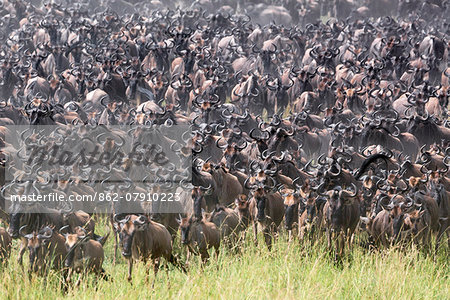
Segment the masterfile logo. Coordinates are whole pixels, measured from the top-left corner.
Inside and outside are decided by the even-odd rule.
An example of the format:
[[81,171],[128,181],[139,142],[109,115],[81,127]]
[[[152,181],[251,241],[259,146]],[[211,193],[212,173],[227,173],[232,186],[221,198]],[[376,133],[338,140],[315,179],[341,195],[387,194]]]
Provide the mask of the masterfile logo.
[[188,125],[110,126],[99,125],[95,126],[66,125],[56,126],[8,126],[4,152],[6,159],[6,182],[2,192],[6,200],[6,209],[13,207],[16,212],[28,205],[33,205],[36,212],[50,208],[59,208],[65,201],[74,209],[81,209],[89,213],[111,211],[120,211],[124,213],[151,212],[183,213],[186,207],[180,205],[190,194],[190,190],[192,159],[189,144],[192,134]]

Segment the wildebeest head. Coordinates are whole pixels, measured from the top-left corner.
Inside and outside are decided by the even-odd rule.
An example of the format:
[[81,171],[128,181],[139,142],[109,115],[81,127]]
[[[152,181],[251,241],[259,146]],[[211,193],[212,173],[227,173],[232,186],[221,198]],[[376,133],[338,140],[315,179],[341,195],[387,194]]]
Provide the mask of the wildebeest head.
[[340,219],[342,218],[342,214],[343,206],[344,205],[339,196],[342,190],[343,189],[339,186],[335,188],[330,192],[329,193],[329,208],[327,213],[331,216],[331,220],[333,228],[334,227],[338,227],[342,224],[340,224]]
[[[267,178],[272,178],[264,175],[262,171],[258,175],[258,177],[252,177],[246,180],[245,187],[251,189],[251,193],[256,202],[256,217],[259,222],[263,222],[266,218],[266,214],[265,210],[266,208],[267,194],[267,190],[270,188],[266,184]],[[248,187],[248,181],[252,182],[252,186]]]
[[305,204],[306,216],[306,223],[311,224],[315,221],[318,215],[318,212],[322,209],[324,204],[327,200],[323,197],[315,197],[311,195],[313,194],[309,194],[307,198],[303,199],[302,198],[303,204],[304,206]]
[[357,194],[357,189],[355,185],[353,185],[354,193],[350,193],[348,190],[343,190],[341,186],[337,186],[332,190],[327,193],[329,200],[328,199],[329,204],[327,212],[328,218],[331,222],[331,228],[338,231],[343,224],[344,220],[344,207],[353,203],[354,199],[353,199]]
[[[289,138],[295,134],[295,130],[291,130],[291,132],[287,132],[286,130],[282,128],[278,128],[276,132],[271,138],[268,143],[268,152],[277,151],[277,147],[283,149],[288,147],[290,143],[295,143],[294,141]],[[294,148],[297,149],[297,147]]]
[[[84,228],[78,226],[74,229],[75,233],[69,234],[63,234],[65,238],[65,245],[68,252],[64,262],[65,267],[69,267],[72,266],[74,258],[81,259],[81,252],[76,250],[77,246],[81,245],[85,241],[89,240],[89,236],[87,232]],[[64,229],[69,227],[67,225],[60,229],[61,234],[64,230]]]
[[55,124],[53,117],[55,112],[53,106],[49,104],[46,100],[35,97],[31,102],[26,105],[24,109],[30,121],[30,125],[51,125]]
[[253,194],[256,200],[257,214],[257,220],[260,222],[264,221],[266,217],[265,210],[266,206],[266,202],[267,198],[262,188],[258,188]]
[[205,200],[204,197],[206,195],[211,195],[212,191],[211,186],[210,186],[206,188],[202,186],[194,186],[191,193],[192,198],[194,205],[194,217],[199,220],[202,220],[202,207],[206,206]]
[[28,234],[22,234],[22,231],[25,229],[26,225],[25,225],[20,228],[19,232],[23,237],[27,239],[27,245],[29,252],[30,264],[29,268],[31,272],[37,272],[41,270],[44,266],[44,259],[48,251],[48,247],[53,234],[53,229],[47,226],[43,228],[37,232],[33,231],[32,233]]
[[245,140],[242,145],[238,145],[234,143],[228,145],[225,150],[223,156],[224,156],[226,161],[225,164],[228,169],[233,170],[238,166],[236,165],[240,165],[244,162],[241,161],[245,159],[246,158],[241,155],[241,150],[242,150],[247,147],[247,143]]
[[122,219],[118,219],[116,214],[114,218],[116,224],[118,227],[119,234],[120,244],[122,248],[122,255],[127,258],[131,257],[132,252],[131,249],[133,243],[133,239],[136,233],[136,232],[143,231],[146,229],[148,222],[148,218],[142,215],[139,216],[135,215],[129,215]]
[[293,190],[285,190],[281,193],[284,199],[285,213],[285,229],[288,230],[292,230],[292,227],[295,220],[298,215],[298,209],[300,198],[299,199],[299,194],[297,193]]
[[256,216],[258,221],[261,222],[266,219],[266,215],[265,208],[266,210],[267,193],[270,189],[274,187],[275,182],[273,178],[265,175],[264,171],[260,170],[256,177],[248,177],[244,183],[244,187],[250,190],[252,195],[256,202],[256,208],[257,212]]
[[247,216],[249,212],[249,204],[247,196],[244,194],[240,194],[236,200],[235,199],[235,204],[238,210],[238,212],[240,219]]
[[361,204],[360,210],[361,216],[368,216],[371,211],[374,212],[376,208],[373,206],[377,204],[377,202],[372,200],[376,197],[376,195],[379,184],[381,181],[381,179],[375,176],[367,176],[363,179],[362,192],[362,196],[363,200]]
[[414,236],[418,234],[423,231],[426,226],[426,222],[423,222],[424,214],[425,214],[425,210],[419,209],[411,212],[406,215],[404,222],[407,227],[411,229]]
[[191,228],[194,221],[192,218],[182,218],[182,219],[178,221],[180,226],[181,238],[181,242],[183,245],[187,245],[190,243],[192,234],[191,233]]
[[391,202],[387,208],[389,211],[389,218],[391,223],[392,221],[393,235],[394,240],[398,241],[401,236],[402,231],[406,230],[411,229],[405,222],[406,216],[407,211],[412,207],[413,202],[411,201],[408,203],[400,202],[395,204]]
[[322,179],[321,183],[318,188],[320,190],[324,189],[325,190],[335,187],[341,184],[342,178],[341,173],[342,175],[342,168],[340,164],[338,163],[333,163],[324,171],[319,169],[318,176],[322,176]]
[[14,212],[16,213],[10,213],[10,225],[8,231],[12,238],[18,238],[19,236],[20,222],[23,215],[23,213]]

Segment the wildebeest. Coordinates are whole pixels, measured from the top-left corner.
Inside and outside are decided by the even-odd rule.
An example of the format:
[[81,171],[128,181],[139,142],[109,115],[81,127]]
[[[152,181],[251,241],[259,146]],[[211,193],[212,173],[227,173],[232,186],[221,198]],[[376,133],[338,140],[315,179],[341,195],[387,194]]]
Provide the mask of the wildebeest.
[[188,249],[188,254],[187,259],[188,261],[191,254],[199,254],[201,258],[204,263],[209,259],[209,255],[208,250],[214,247],[215,252],[217,257],[219,253],[220,241],[220,231],[214,223],[192,217],[187,218],[183,218],[179,220],[181,236],[181,244],[186,245]]
[[332,248],[332,238],[334,237],[336,245],[335,247],[335,251],[336,258],[342,257],[344,253],[345,243],[347,240],[348,246],[351,250],[353,235],[359,221],[359,215],[360,211],[359,206],[359,199],[356,197],[358,192],[355,185],[353,192],[345,190],[338,186],[326,194],[328,199],[323,209],[325,224],[327,231],[328,243],[328,247]]
[[20,228],[19,232],[27,241],[27,245],[29,252],[29,257],[30,263],[29,268],[30,272],[38,273],[41,275],[45,274],[50,268],[57,270],[63,269],[64,264],[64,259],[67,255],[67,251],[64,243],[65,241],[63,236],[50,227],[46,226],[39,230],[28,234],[24,234],[21,232],[27,226],[25,225]]
[[93,237],[94,239],[95,233],[95,222],[91,217],[90,215],[83,211],[78,210],[80,211],[71,212],[63,215],[64,224],[69,226],[69,230],[70,232],[74,232],[75,227],[80,226],[86,230],[89,236]]
[[2,227],[0,227],[0,263],[6,263],[6,262],[9,257],[11,249],[11,242],[12,240],[10,236],[6,230]]
[[[172,242],[170,234],[166,228],[162,225],[153,221],[142,215],[128,215],[122,219],[115,218],[115,223],[118,227],[121,249],[122,247],[122,254],[128,261],[128,274],[127,278],[131,283],[132,277],[132,269],[134,261],[142,260],[144,264],[150,259],[153,263],[154,273],[155,277],[159,268],[161,258],[164,258],[166,261],[176,265],[178,264],[172,252]],[[146,275],[148,276],[148,266]]]
[[230,247],[234,247],[234,246],[238,240],[240,233],[241,228],[239,222],[239,217],[237,213],[233,209],[221,206],[216,206],[216,207],[211,214],[209,218],[209,221],[215,224],[218,229],[219,227],[221,239],[224,243]]
[[[43,226],[53,226],[57,230],[64,226],[63,215],[64,212],[71,212],[66,210],[60,210],[48,208],[38,203],[33,203],[28,205],[16,207],[17,211],[13,210],[10,214],[10,223],[9,232],[13,238],[21,237],[19,232],[22,227],[23,233],[31,234],[33,231],[37,232],[42,229]],[[27,246],[26,240],[22,239],[21,248],[19,252],[18,262],[22,265],[22,258]]]
[[[361,197],[360,214],[369,218],[368,232],[377,244],[391,245],[395,241],[414,241],[423,248],[428,248],[431,235],[437,233],[436,248],[448,233],[448,211],[450,123],[447,119],[449,94],[448,42],[449,36],[445,19],[449,1],[365,1],[364,6],[358,1],[316,1],[274,0],[270,3],[189,1],[179,9],[163,11],[161,2],[143,3],[136,0],[135,13],[127,14],[133,7],[127,3],[124,12],[101,11],[92,3],[27,5],[19,1],[4,1],[0,8],[2,27],[0,35],[0,108],[0,146],[4,147],[0,163],[0,184],[4,193],[8,188],[22,187],[26,175],[37,175],[31,186],[40,195],[56,190],[68,195],[67,185],[75,186],[78,193],[95,194],[105,190],[146,193],[161,193],[160,185],[178,184],[181,180],[155,164],[147,172],[140,168],[129,170],[134,160],[95,169],[57,164],[47,172],[38,164],[18,170],[28,152],[26,147],[38,143],[68,144],[78,151],[80,144],[88,143],[105,155],[107,150],[132,147],[135,142],[152,142],[138,130],[115,129],[114,143],[105,139],[110,126],[139,125],[144,132],[187,125],[189,129],[176,140],[155,138],[156,144],[182,157],[192,148],[192,159],[174,169],[186,174],[192,171],[193,194],[187,177],[183,184],[183,198],[201,198],[207,205],[195,206],[194,217],[184,219],[184,242],[196,240],[205,260],[207,246],[218,245],[217,229],[227,236],[231,227],[244,231],[250,223],[263,229],[265,241],[270,246],[284,215],[286,230],[295,229],[294,223],[298,221],[300,238],[320,228],[325,218],[329,232],[337,235],[337,256],[343,255],[342,235],[350,236],[356,219],[356,206]],[[129,218],[118,212],[123,222],[114,223],[129,242],[125,257],[134,257],[131,249],[144,249],[148,260],[153,255],[173,260],[165,232],[155,221],[164,225],[174,238],[178,229],[177,214],[150,213],[140,216],[137,208]],[[9,221],[11,235],[16,239],[23,224],[22,234],[37,234],[47,226],[54,226],[54,232],[69,223],[71,235],[77,226],[84,226],[93,241],[97,238],[86,202],[86,212],[49,209],[41,213],[35,209],[37,204],[1,213],[2,220]],[[28,138],[22,143],[7,140],[9,125],[58,125],[57,138],[36,140]],[[233,218],[233,224],[216,229],[202,217],[213,212],[213,220],[225,213]],[[86,136],[73,139],[71,125],[82,125],[94,134],[91,142]],[[99,7],[112,7],[114,11],[122,1],[105,1]],[[315,189],[308,193],[297,184],[307,182]],[[205,234],[190,239],[185,228]],[[19,156],[13,163],[2,156],[7,153]],[[360,195],[347,191],[353,185],[364,191]],[[8,200],[3,192],[0,198],[0,210]],[[11,170],[13,177],[9,183],[2,174]],[[328,15],[336,17],[322,23],[320,18]],[[154,239],[164,246],[163,250],[155,248]],[[132,136],[132,144],[118,137]],[[228,208],[234,201],[236,205],[235,214]],[[142,242],[152,235],[150,245]],[[393,206],[383,203],[394,198]],[[440,177],[438,184],[433,182],[437,173]],[[180,213],[191,211],[181,206]],[[189,144],[182,148],[180,139]],[[363,183],[357,181],[365,174]]]
[[255,244],[257,241],[257,234],[259,230],[263,233],[265,242],[268,248],[271,249],[273,236],[278,230],[279,225],[280,225],[284,215],[284,209],[283,198],[279,192],[271,192],[264,182],[256,179],[249,187],[251,190],[251,198],[249,201],[249,210],[252,217]]
[[[66,282],[69,283],[73,272],[81,273],[84,275],[89,272],[93,272],[99,276],[106,277],[106,273],[102,266],[105,258],[103,246],[107,240],[109,233],[100,239],[100,241],[92,240],[89,232],[81,227],[77,227],[73,229],[75,233],[69,234],[64,234],[67,251],[67,255],[64,261],[64,266],[69,269],[69,270],[66,276]],[[80,277],[76,285],[78,285],[81,281],[82,277]],[[64,228],[59,231],[63,232]]]

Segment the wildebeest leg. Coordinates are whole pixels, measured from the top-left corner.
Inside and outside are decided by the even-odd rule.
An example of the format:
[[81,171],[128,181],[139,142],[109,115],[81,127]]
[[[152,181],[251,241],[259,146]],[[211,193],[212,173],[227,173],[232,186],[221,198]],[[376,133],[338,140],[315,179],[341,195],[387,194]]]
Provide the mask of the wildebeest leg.
[[253,227],[254,241],[256,247],[258,245],[257,234],[257,223],[255,220],[253,223]]
[[74,269],[73,271],[73,268],[69,268],[66,272],[66,280],[68,284],[70,284]]
[[[448,218],[444,219],[440,219],[440,228],[437,236],[435,248],[435,252],[437,252],[440,244],[440,242],[447,230],[447,238],[449,237],[449,233],[447,226]],[[450,240],[448,240],[449,246],[450,248]]]
[[99,268],[101,269],[97,271],[97,275],[101,278],[107,281],[109,280],[109,277],[105,270],[103,268]]
[[299,226],[298,231],[298,237],[300,243],[303,239],[304,233],[303,226]]
[[21,238],[21,244],[19,252],[18,260],[17,261],[20,266],[23,267],[22,261],[23,255],[25,252],[27,245],[27,240],[25,238]]
[[134,259],[130,258],[128,260],[128,275],[127,279],[131,284],[132,278],[132,272],[133,264],[133,260]]
[[271,231],[269,226],[268,225],[265,229],[264,227],[263,233],[265,242],[270,252],[272,243],[272,238]]
[[[166,258],[165,263],[165,271],[167,279],[167,288],[169,289],[171,288],[171,284],[169,274],[168,262],[169,262]],[[171,263],[175,265],[173,262]],[[178,263],[177,264],[178,266]]]
[[189,265],[189,261],[191,254],[191,252],[189,248],[187,249],[186,260],[186,267],[190,266]]
[[236,254],[241,252],[245,239],[245,233],[246,232],[242,231],[238,233],[237,232],[237,237],[236,242],[233,246]]
[[154,286],[156,278],[159,268],[160,263],[160,259],[158,258],[153,260],[154,277],[152,283],[152,289],[154,289]]
[[75,287],[79,287],[81,283],[81,282],[84,278],[88,278],[87,277],[88,270],[83,270],[80,274],[80,276],[75,285]]
[[327,228],[327,242],[328,248],[331,252],[332,248],[332,234],[331,229]]
[[390,243],[389,238],[386,233],[382,233],[380,237],[382,243],[385,248],[389,248]]
[[343,231],[339,231],[336,237],[336,260],[338,260],[342,258],[344,254],[345,240],[345,235]]
[[201,250],[200,253],[202,261],[203,265],[204,264],[208,261],[209,257],[210,257],[208,252],[207,249],[203,249],[205,250]]
[[153,265],[154,264],[154,260],[151,261],[151,265],[146,261],[148,260],[144,259],[143,262],[145,269],[145,283],[147,284],[149,280],[150,272],[150,268],[152,264]]
[[117,253],[117,251],[119,243],[117,239],[117,235],[119,234],[115,233],[114,234],[114,252],[113,265],[116,265]]
[[450,232],[448,229],[447,231],[447,238],[448,246],[450,249]]
[[114,252],[112,264],[115,265],[116,263],[118,247],[118,233],[115,227],[113,218],[110,218],[110,224],[113,232],[114,240]]
[[216,259],[218,259],[219,253],[219,247],[217,246],[213,247],[215,248],[215,251]]
[[72,273],[72,268],[68,269],[69,268],[65,268],[62,273],[62,288],[65,293],[67,291],[69,286],[70,286],[70,281]]
[[167,262],[169,262],[173,265],[179,268],[185,273],[186,273],[186,271],[185,267],[182,262],[177,259],[172,253],[170,256],[171,257],[166,258],[166,264],[165,264],[167,272],[168,270],[168,264]]
[[427,227],[422,234],[423,234],[423,243],[425,247],[425,251],[428,253],[430,251],[431,247],[431,231],[428,225]]
[[349,251],[352,251],[353,247],[352,248],[353,242],[354,234],[356,227],[354,228],[349,228],[348,231],[348,237],[347,235],[348,243],[348,247]]

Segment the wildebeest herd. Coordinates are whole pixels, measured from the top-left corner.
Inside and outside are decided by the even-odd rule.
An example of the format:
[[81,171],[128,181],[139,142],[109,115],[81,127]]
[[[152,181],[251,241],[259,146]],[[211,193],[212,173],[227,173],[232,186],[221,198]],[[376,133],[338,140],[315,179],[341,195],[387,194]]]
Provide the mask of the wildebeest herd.
[[[0,109],[2,160],[2,195],[0,216],[7,228],[0,228],[0,257],[5,264],[10,256],[12,239],[21,239],[19,263],[28,248],[30,273],[44,274],[49,267],[62,271],[66,283],[70,283],[71,273],[91,271],[106,278],[103,246],[108,237],[95,234],[95,216],[74,207],[48,209],[47,213],[5,211],[5,171],[8,167],[7,152],[17,150],[4,139],[11,125],[85,125],[95,129],[98,125],[190,126],[192,134],[187,141],[193,154],[190,193],[184,196],[189,205],[185,214],[134,214],[117,212],[108,215],[116,247],[129,262],[128,280],[132,279],[133,262],[153,260],[155,275],[161,258],[186,271],[186,266],[173,251],[174,241],[186,247],[188,255],[199,254],[204,262],[221,247],[238,248],[250,226],[256,243],[258,232],[262,232],[267,248],[285,232],[291,242],[326,238],[337,260],[343,257],[345,248],[352,249],[354,235],[367,235],[370,248],[405,247],[414,244],[430,254],[449,243],[450,134],[448,112],[450,69],[448,65],[450,42],[448,1],[271,1],[267,4],[248,1],[196,1],[176,9],[163,8],[160,2],[91,1],[68,5],[51,2],[40,4],[18,0],[6,0],[1,3],[0,54]],[[37,191],[62,190],[69,181],[81,190],[93,192],[89,179],[116,176],[123,184],[112,188],[123,189],[129,178],[126,166],[76,176],[69,169],[63,175],[56,173],[30,185]],[[119,142],[100,138],[96,141],[103,150]],[[22,174],[12,172],[15,176],[10,184],[20,184]],[[124,8],[120,15],[107,6]],[[141,174],[159,178],[157,167],[154,174]],[[28,172],[40,172],[34,165]],[[146,189],[160,189],[155,183]]]

